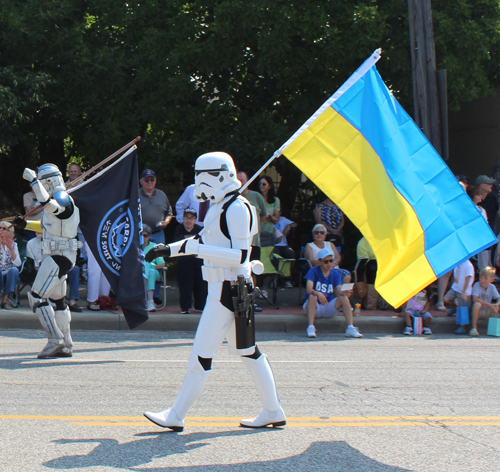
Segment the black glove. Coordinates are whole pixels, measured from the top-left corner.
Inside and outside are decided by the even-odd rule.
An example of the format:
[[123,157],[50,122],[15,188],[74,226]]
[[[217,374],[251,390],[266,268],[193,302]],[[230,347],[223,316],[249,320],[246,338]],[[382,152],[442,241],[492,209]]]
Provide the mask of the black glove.
[[23,229],[26,227],[27,223],[24,219],[20,213],[18,213],[15,217],[13,221],[12,220],[12,225],[16,227],[18,229]]
[[159,257],[163,257],[166,258],[170,257],[171,251],[170,252],[170,247],[168,245],[158,244],[158,245],[149,250],[147,254],[145,256],[145,261],[150,262]]

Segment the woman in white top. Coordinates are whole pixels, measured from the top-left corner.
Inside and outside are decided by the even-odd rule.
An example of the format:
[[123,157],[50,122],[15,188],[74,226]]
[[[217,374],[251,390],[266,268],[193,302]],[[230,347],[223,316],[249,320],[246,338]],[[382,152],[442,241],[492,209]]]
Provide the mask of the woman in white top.
[[349,271],[344,269],[340,269],[338,266],[341,260],[341,257],[335,245],[330,241],[325,241],[327,233],[324,225],[320,224],[316,224],[313,228],[312,232],[313,236],[313,242],[307,243],[305,251],[305,258],[308,259],[312,267],[317,267],[320,263],[318,258],[318,254],[320,250],[326,247],[331,249],[334,255],[334,268],[340,272],[342,280],[342,283],[349,283],[351,279],[351,275]]
[[2,277],[0,277],[0,293],[3,287],[3,297],[0,306],[3,309],[12,309],[12,306],[8,302],[9,295],[14,292],[19,279],[19,268],[21,265],[21,261],[17,245],[14,241],[14,229],[8,221],[0,221],[0,266]]

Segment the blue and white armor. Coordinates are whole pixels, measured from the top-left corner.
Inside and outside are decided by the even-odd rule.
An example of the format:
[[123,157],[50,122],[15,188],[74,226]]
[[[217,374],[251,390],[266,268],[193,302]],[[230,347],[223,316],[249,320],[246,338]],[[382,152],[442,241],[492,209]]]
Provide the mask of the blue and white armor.
[[42,246],[42,261],[28,298],[31,307],[38,317],[48,336],[48,342],[37,358],[56,357],[72,357],[73,345],[70,330],[71,315],[69,308],[65,303],[67,272],[75,265],[78,249],[81,245],[76,238],[77,230],[80,221],[79,210],[74,204],[73,199],[67,193],[62,175],[57,166],[50,164],[44,164],[39,168],[37,173],[30,169],[25,169],[22,177],[31,182],[31,186],[39,202],[44,206],[41,222],[43,231]]
[[241,349],[236,348],[235,314],[230,290],[240,274],[250,284],[252,269],[256,273],[262,273],[262,264],[258,261],[250,261],[251,242],[258,229],[258,219],[255,208],[243,197],[234,195],[241,185],[236,176],[236,170],[231,156],[220,151],[199,156],[195,165],[195,199],[210,200],[211,204],[204,221],[204,228],[199,236],[179,241],[167,246],[160,245],[150,250],[147,257],[181,257],[185,255],[193,255],[204,260],[202,269],[203,277],[208,283],[207,301],[200,320],[189,359],[188,370],[180,391],[171,408],[160,412],[146,412],[145,416],[157,425],[177,431],[183,431],[185,415],[202,390],[211,371],[211,361],[225,338],[232,355],[239,355],[249,371],[259,393],[264,406],[263,411],[255,418],[242,420],[240,425],[249,427],[282,426],[287,422],[276,391],[273,373],[266,356],[259,351],[256,345]]

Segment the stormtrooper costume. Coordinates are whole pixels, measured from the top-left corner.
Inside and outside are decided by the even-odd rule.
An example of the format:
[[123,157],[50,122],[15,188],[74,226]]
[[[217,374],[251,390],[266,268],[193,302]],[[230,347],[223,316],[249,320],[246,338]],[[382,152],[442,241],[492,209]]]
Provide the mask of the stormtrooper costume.
[[42,261],[31,290],[28,294],[28,299],[33,312],[37,314],[42,325],[48,336],[48,342],[37,358],[58,357],[72,357],[73,343],[70,331],[71,313],[65,302],[67,273],[72,269],[76,262],[77,250],[81,245],[76,238],[80,218],[78,209],[74,204],[73,199],[66,193],[66,189],[62,175],[57,166],[50,164],[44,164],[38,169],[38,173],[26,167],[22,177],[29,181],[38,201],[44,206],[41,221],[43,231],[42,246]]
[[235,317],[231,289],[240,274],[251,284],[252,266],[262,266],[259,261],[250,262],[251,241],[258,230],[256,210],[245,198],[239,196],[227,205],[241,185],[236,176],[236,170],[231,156],[220,151],[201,155],[195,162],[195,197],[199,200],[210,200],[210,207],[205,218],[205,226],[200,239],[193,237],[165,246],[160,244],[148,252],[146,260],[158,257],[175,257],[185,255],[193,255],[204,260],[203,277],[208,283],[207,301],[198,326],[188,364],[188,370],[180,391],[171,408],[160,412],[144,412],[145,416],[157,425],[176,431],[183,431],[185,415],[201,392],[211,371],[211,361],[222,342],[227,339],[231,355],[240,355],[256,386],[264,407],[261,413],[255,418],[241,420],[241,426],[251,427],[282,426],[286,424],[286,419],[277,394],[272,369],[266,356],[260,352],[256,345],[243,349],[236,349]]

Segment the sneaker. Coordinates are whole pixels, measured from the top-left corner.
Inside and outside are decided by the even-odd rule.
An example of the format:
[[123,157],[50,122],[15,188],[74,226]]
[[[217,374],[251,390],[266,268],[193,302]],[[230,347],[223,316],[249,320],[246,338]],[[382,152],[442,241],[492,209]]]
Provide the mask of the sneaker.
[[358,328],[356,327],[349,327],[351,328],[347,328],[345,334],[346,337],[351,337],[358,338],[363,337],[363,335],[359,333]]
[[190,314],[190,311],[188,310],[181,310],[181,314]]
[[431,329],[427,327],[423,327],[423,334],[426,335],[432,335],[432,333]]
[[154,299],[153,300],[155,305],[162,305],[163,303],[162,299],[158,297],[154,297]]
[[466,330],[464,328],[460,327],[455,330],[454,331],[455,334],[466,334]]
[[149,300],[147,303],[147,311],[150,312],[155,312],[156,310],[155,305],[153,300]]
[[291,288],[289,289],[293,288],[293,286],[291,282],[287,280],[283,282],[283,287],[286,288]]
[[254,304],[254,311],[255,313],[259,313],[263,311],[263,308],[259,307],[258,305]]
[[413,334],[413,330],[412,327],[409,326],[405,327],[405,328],[403,332],[404,335],[411,335]]
[[469,331],[469,335],[472,336],[479,336],[479,334],[477,330],[478,329],[473,328]]
[[447,310],[447,315],[450,316],[454,316],[456,313],[456,309],[454,308],[450,308],[452,309]]
[[439,311],[447,311],[447,310],[443,302],[438,302],[436,305],[436,309]]
[[308,338],[315,338],[316,336],[316,331],[315,327],[311,325],[312,326],[308,326],[306,332],[307,330],[307,334]]

